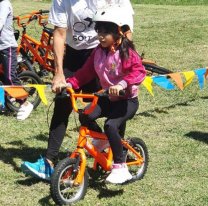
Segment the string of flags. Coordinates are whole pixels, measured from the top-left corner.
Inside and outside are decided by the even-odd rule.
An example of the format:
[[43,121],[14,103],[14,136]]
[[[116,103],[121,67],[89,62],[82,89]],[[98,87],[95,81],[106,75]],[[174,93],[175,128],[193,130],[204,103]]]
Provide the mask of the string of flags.
[[[201,89],[203,89],[205,82],[206,77],[208,74],[208,68],[202,68],[192,71],[178,72],[164,75],[162,76],[153,76],[155,77],[146,76],[146,77],[142,84],[143,84],[152,96],[154,97],[154,95],[152,91],[152,84],[153,82],[158,85],[164,88],[165,89],[175,89],[175,87],[171,82],[168,77],[175,81],[176,85],[178,86],[180,90],[184,90],[192,81],[195,76],[197,76],[199,82],[200,88]],[[182,75],[184,75],[185,79],[186,82],[184,84],[182,78],[181,74]]]
[[[148,90],[150,94],[154,97],[152,86],[152,82],[168,90],[173,89],[175,89],[175,86],[170,82],[169,78],[175,81],[176,85],[178,86],[180,90],[184,90],[192,81],[195,76],[197,76],[199,82],[200,88],[201,89],[203,89],[205,82],[206,77],[208,74],[208,68],[203,68],[191,71],[179,72],[158,76],[146,76],[145,80],[141,84]],[[18,99],[22,99],[27,98],[28,94],[28,93],[24,88],[30,87],[35,88],[36,88],[40,97],[40,98],[45,105],[47,105],[47,99],[44,90],[47,87],[51,87],[51,85],[27,84],[29,85],[13,86],[15,85],[4,85],[0,86],[0,102],[4,107],[5,101],[5,94],[9,94],[12,97]],[[183,81],[181,75],[184,75],[185,79],[185,84]]]

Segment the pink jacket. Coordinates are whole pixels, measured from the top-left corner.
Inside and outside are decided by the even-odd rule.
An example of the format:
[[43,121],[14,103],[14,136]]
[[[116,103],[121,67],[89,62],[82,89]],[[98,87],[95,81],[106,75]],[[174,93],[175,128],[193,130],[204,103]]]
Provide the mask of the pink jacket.
[[125,58],[121,59],[119,53],[119,49],[115,52],[110,51],[106,56],[106,50],[99,45],[93,50],[93,51],[82,68],[78,70],[72,78],[68,78],[66,81],[72,84],[73,88],[76,89],[87,83],[93,79],[97,76],[99,77],[100,84],[103,89],[108,89],[110,86],[120,84],[126,91],[126,97],[111,97],[111,100],[114,101],[125,98],[133,98],[137,96],[137,92],[138,86],[145,78],[146,74],[145,69],[138,54],[130,48],[129,51],[129,57],[128,62]]

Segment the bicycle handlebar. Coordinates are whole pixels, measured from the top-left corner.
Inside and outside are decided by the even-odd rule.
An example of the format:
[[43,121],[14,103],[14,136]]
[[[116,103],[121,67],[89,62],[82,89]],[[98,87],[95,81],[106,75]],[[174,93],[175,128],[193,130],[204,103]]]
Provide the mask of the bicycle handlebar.
[[[59,93],[59,98],[63,98],[69,96],[71,97],[72,106],[75,112],[79,112],[79,110],[77,106],[76,99],[77,98],[86,98],[91,99],[93,100],[91,104],[91,106],[88,110],[84,110],[83,113],[86,114],[90,114],[94,109],[97,104],[98,98],[101,97],[107,97],[108,95],[108,90],[101,90],[98,92],[91,94],[75,93],[73,89],[69,87],[65,87],[67,88],[63,88],[61,93]],[[119,95],[125,96],[126,94],[125,90],[120,90],[119,93]]]
[[37,15],[32,16],[29,20],[30,21],[37,20],[38,19]]
[[39,10],[40,14],[47,13],[49,13],[49,10]]
[[[99,93],[100,92],[95,92],[94,95],[98,97],[108,97],[109,95],[109,90],[103,90],[103,92]],[[119,96],[125,96],[126,95],[126,91],[124,90],[120,90],[119,92]]]
[[[35,11],[28,15],[22,17],[18,16],[15,16],[14,15],[13,20],[17,20],[17,23],[19,27],[27,26],[30,22],[39,18],[39,25],[43,26],[44,23],[41,22],[42,19],[45,19],[49,17],[47,16],[40,16],[44,13],[49,13],[49,10],[38,10],[40,11]],[[23,19],[27,19],[29,20],[25,23],[20,23],[21,20],[25,20]]]

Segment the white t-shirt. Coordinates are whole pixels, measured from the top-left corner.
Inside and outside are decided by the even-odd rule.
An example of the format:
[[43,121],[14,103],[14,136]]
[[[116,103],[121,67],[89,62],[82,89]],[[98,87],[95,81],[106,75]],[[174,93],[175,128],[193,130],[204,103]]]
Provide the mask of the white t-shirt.
[[13,25],[13,11],[12,6],[9,0],[5,0],[0,3],[0,50],[3,50],[10,47],[16,47],[18,46],[14,36]]
[[[129,0],[54,0],[50,11],[49,18],[48,22],[53,25],[58,27],[67,28],[66,41],[69,46],[77,50],[86,49],[91,49],[96,47],[99,43],[97,38],[97,34],[94,29],[95,24],[92,20],[93,15],[98,9],[103,7],[107,4],[112,3],[120,4],[124,5],[129,14],[134,14],[133,9]],[[133,32],[133,16],[132,18],[132,22],[128,23],[131,25],[131,29]]]

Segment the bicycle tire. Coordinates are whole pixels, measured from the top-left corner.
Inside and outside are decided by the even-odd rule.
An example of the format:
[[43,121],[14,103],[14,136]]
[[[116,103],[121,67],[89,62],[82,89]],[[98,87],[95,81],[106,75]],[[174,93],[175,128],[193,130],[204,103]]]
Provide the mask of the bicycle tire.
[[[18,78],[20,79],[21,85],[34,84],[43,84],[43,83],[39,76],[33,72],[31,71],[24,71],[20,73],[18,73]],[[28,101],[32,104],[34,109],[37,108],[41,101],[41,100],[38,93],[37,89],[33,87],[28,87],[24,88],[28,93],[29,94],[27,98]],[[20,107],[21,106],[19,102],[16,101],[16,99],[11,97],[12,96],[6,95],[5,98],[5,105],[10,111],[14,112],[18,112],[18,111]]]
[[17,72],[17,74],[22,72],[23,71],[30,71],[35,72],[35,70],[31,63],[30,62],[26,57],[24,57],[20,60],[22,61],[18,61],[16,70]]
[[163,67],[159,66],[158,65],[144,62],[142,62],[142,63],[146,70],[150,72],[151,75],[156,74],[163,75],[172,73],[174,72],[170,70]]
[[[144,160],[144,164],[140,165],[134,165],[128,166],[129,171],[131,174],[133,178],[132,179],[130,182],[133,181],[141,180],[144,176],[147,170],[148,166],[149,159],[148,150],[146,145],[144,141],[139,138],[135,137],[128,139],[127,141],[131,147],[139,153]],[[125,147],[124,149],[124,153],[125,161],[126,163],[136,161],[137,159],[137,158],[130,150]]]
[[[78,186],[74,186],[73,184],[73,180],[74,180],[77,174],[77,173],[73,174],[73,166],[74,167],[76,163],[76,159],[67,157],[58,163],[52,175],[51,180],[50,187],[50,191],[52,198],[57,205],[70,204],[78,201],[82,199],[84,199],[84,197],[87,191],[88,184],[89,178],[86,170],[85,172],[82,183]],[[78,190],[74,192],[77,188]]]

